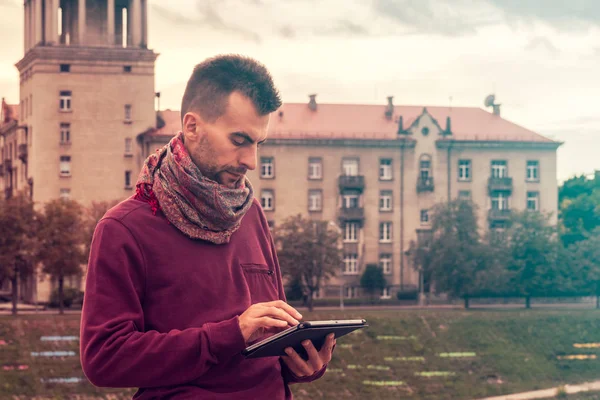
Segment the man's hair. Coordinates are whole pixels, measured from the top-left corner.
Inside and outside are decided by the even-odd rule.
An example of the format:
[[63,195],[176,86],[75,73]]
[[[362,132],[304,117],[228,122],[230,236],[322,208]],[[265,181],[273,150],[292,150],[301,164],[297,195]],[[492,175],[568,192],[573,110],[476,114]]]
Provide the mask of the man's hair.
[[213,122],[225,113],[228,103],[228,97],[233,91],[238,91],[252,101],[258,114],[263,116],[277,110],[281,105],[280,95],[273,82],[271,75],[264,65],[251,58],[238,55],[220,55],[208,59],[196,65],[186,87],[182,101],[181,112],[182,119],[188,111],[197,111],[207,122]]

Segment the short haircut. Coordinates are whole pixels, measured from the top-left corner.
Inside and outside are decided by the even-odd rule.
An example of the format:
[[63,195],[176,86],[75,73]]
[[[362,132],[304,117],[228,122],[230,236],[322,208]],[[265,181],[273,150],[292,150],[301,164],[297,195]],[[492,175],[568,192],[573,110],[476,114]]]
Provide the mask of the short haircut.
[[228,98],[231,93],[238,91],[252,101],[258,114],[263,116],[277,110],[282,104],[279,92],[275,87],[271,76],[266,67],[254,59],[239,55],[220,55],[208,59],[196,65],[186,87],[182,101],[181,112],[182,119],[188,111],[197,111],[207,122],[213,122],[225,113],[228,102]]

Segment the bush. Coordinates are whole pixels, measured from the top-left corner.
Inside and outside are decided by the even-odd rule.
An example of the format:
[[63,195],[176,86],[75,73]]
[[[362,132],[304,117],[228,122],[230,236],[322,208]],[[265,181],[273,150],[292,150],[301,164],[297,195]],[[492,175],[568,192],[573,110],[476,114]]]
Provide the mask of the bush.
[[398,291],[397,294],[397,299],[400,300],[418,300],[418,291],[416,290],[412,290],[408,291]]
[[[69,308],[73,305],[82,305],[83,301],[83,292],[75,288],[64,288],[63,299],[63,303],[64,307]],[[55,289],[51,294],[49,303],[49,307],[55,308],[59,308],[59,296],[58,289]]]

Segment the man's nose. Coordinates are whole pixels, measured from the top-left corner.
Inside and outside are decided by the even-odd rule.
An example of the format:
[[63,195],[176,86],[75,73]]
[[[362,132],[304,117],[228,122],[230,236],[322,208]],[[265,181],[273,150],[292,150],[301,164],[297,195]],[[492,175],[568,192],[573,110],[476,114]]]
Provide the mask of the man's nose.
[[257,148],[254,144],[253,146],[249,146],[243,153],[242,151],[242,157],[240,161],[240,164],[248,170],[254,170],[256,169],[257,161]]

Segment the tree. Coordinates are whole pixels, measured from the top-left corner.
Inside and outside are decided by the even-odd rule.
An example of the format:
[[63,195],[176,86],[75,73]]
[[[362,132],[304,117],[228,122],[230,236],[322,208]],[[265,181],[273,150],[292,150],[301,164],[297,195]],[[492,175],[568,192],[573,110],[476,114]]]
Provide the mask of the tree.
[[600,229],[596,229],[588,238],[573,244],[567,248],[568,258],[568,263],[571,273],[572,284],[576,291],[580,293],[588,293],[596,296],[596,307],[600,309]]
[[557,239],[556,228],[548,223],[549,217],[540,212],[514,212],[504,236],[505,240],[504,245],[508,262],[507,269],[510,275],[508,285],[521,295],[526,297],[526,307],[530,309],[530,297],[538,295],[554,295],[570,291],[568,266],[561,262],[563,258],[562,243]]
[[59,306],[60,314],[64,314],[64,278],[79,273],[81,269],[81,264],[86,262],[86,258],[84,238],[81,233],[84,229],[82,220],[83,208],[75,200],[57,199],[46,203],[39,234],[41,246],[38,258],[43,265],[43,271],[58,280]]
[[364,272],[361,278],[360,284],[363,289],[368,293],[371,300],[373,303],[375,294],[382,291],[386,287],[387,283],[383,273],[383,269],[376,264],[367,264]]
[[481,291],[483,283],[481,277],[485,271],[487,263],[486,248],[481,241],[473,202],[462,200],[456,200],[451,202],[438,204],[433,210],[432,217],[431,238],[414,243],[410,251],[414,267],[421,270],[422,274],[430,278],[438,291],[457,297],[464,297]]
[[315,221],[305,218],[300,214],[288,218],[275,228],[274,234],[278,249],[278,256],[281,264],[282,274],[291,280],[298,279],[302,286],[309,310],[313,309],[312,295],[319,290],[323,282],[335,274],[340,269],[342,261],[342,250],[340,244],[341,235],[336,225],[326,221]]
[[597,174],[593,179],[588,179],[584,176],[578,176],[565,181],[559,190],[559,217],[561,224],[560,232],[563,243],[567,247],[579,241],[585,240],[596,228],[600,227],[600,175]]
[[36,235],[38,223],[38,215],[30,198],[26,193],[21,192],[7,200],[0,200],[0,278],[7,278],[11,279],[12,295],[12,314],[17,315],[18,290],[19,280],[26,279],[33,271],[37,246]]
[[85,250],[86,258],[89,258],[89,255],[91,247],[92,238],[98,223],[106,213],[110,209],[118,204],[119,200],[115,200],[111,201],[93,201],[89,206],[85,208],[83,219]]

